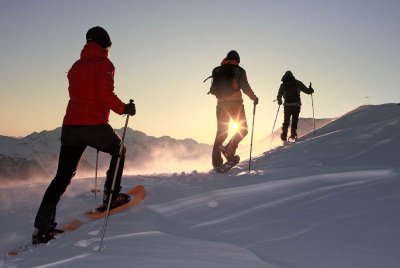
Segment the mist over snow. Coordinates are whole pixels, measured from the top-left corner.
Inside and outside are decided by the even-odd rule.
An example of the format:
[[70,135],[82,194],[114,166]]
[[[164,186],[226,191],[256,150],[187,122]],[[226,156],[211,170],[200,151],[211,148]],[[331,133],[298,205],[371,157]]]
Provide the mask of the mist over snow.
[[[129,128],[127,130],[124,144],[127,148],[126,163],[124,170],[124,174],[139,174],[194,171],[194,169],[203,170],[209,169],[211,161],[211,146],[206,144],[202,144],[190,139],[179,140],[166,136],[157,138]],[[16,138],[0,136],[0,181],[7,183],[19,181],[23,182],[36,180],[47,181],[54,177],[57,168],[60,145],[61,127],[50,131],[43,131],[39,133],[33,133],[23,138]],[[77,178],[93,176],[95,172],[96,162],[96,150],[88,146],[81,159],[77,172]],[[108,154],[100,152],[99,159],[98,172],[99,176],[104,176],[109,165],[110,157]],[[122,136],[123,129],[118,129],[117,132]]]
[[[247,170],[249,163],[245,160],[225,175],[194,171],[124,177],[122,183],[124,191],[137,184],[145,185],[147,194],[143,203],[109,218],[103,251],[97,252],[103,220],[92,221],[48,244],[34,247],[14,258],[5,256],[10,249],[30,242],[33,229],[33,221],[44,191],[49,183],[28,183],[13,187],[0,187],[0,212],[2,216],[0,228],[0,267],[111,267],[174,268],[178,267],[205,268],[259,267],[302,268],[353,268],[400,267],[400,171],[399,162],[400,140],[400,105],[390,104],[363,106],[300,138],[297,143],[285,147],[279,146],[254,156],[251,174]],[[92,208],[100,203],[101,197],[95,198],[91,192],[94,183],[91,178],[73,181],[59,203],[57,221],[60,226],[72,219],[82,217],[82,212]]]
[[[212,145],[199,143],[192,139],[177,140],[168,136],[158,137],[149,136],[142,132],[128,128],[124,143],[127,148],[126,160],[124,175],[143,174],[178,173],[196,171],[209,171],[211,167],[211,161]],[[57,168],[60,145],[61,127],[50,131],[36,132],[22,138],[0,136],[0,181],[8,185],[16,182],[23,183],[35,181],[48,181],[54,177]],[[95,174],[96,160],[96,150],[88,146],[81,159],[75,178],[83,178],[90,177]],[[253,149],[253,156],[262,153],[269,149],[282,144],[279,137],[281,128],[276,126],[276,130],[272,135],[268,134],[264,139],[255,142]],[[104,176],[109,166],[110,156],[105,153],[99,152],[98,176]],[[301,136],[313,130],[313,119],[300,118],[298,133]],[[240,144],[237,153],[243,160],[249,157],[250,145]],[[334,119],[315,119],[316,129],[327,124]],[[123,128],[115,130],[122,136]]]

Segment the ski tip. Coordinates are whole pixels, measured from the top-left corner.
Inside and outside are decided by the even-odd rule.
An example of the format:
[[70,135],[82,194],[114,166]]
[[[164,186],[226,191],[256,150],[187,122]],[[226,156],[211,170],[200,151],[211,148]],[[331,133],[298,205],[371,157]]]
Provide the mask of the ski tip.
[[[130,207],[133,206],[140,204],[143,200],[145,196],[145,189],[143,185],[138,185],[128,190],[127,194],[131,195],[133,199],[129,201],[129,202],[118,207],[114,208],[109,211],[109,215],[112,215],[124,210],[125,210]],[[85,215],[92,219],[97,219],[101,218],[105,216],[107,212],[106,211],[102,212],[97,212],[95,209],[90,211],[85,212]]]
[[139,196],[143,198],[145,195],[145,189],[143,185],[138,185],[136,186],[129,191],[128,190],[128,194],[136,196]]

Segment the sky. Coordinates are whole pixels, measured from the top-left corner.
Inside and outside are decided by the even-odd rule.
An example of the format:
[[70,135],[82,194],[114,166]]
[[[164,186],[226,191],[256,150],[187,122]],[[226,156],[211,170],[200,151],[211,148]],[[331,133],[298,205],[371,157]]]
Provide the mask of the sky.
[[[176,138],[192,138],[200,142],[212,143],[216,133],[215,97],[207,94],[211,82],[202,83],[231,49],[237,50],[241,58],[241,66],[246,69],[249,82],[260,101],[256,109],[254,132],[254,140],[261,139],[271,133],[278,107],[273,101],[276,97],[282,75],[289,69],[307,86],[311,81],[315,90],[313,97],[303,94],[301,117],[331,118],[339,116],[361,105],[400,102],[400,77],[397,73],[400,68],[400,36],[400,2],[396,0],[340,0],[336,1],[320,0],[291,1],[287,0],[211,1],[178,0],[120,1],[62,1],[41,0],[35,1],[1,0],[0,19],[0,135],[13,136],[25,136],[35,131],[50,130],[61,126],[68,99],[68,83],[66,75],[72,64],[78,59],[85,42],[85,35],[88,29],[97,25],[107,29],[113,43],[109,58],[116,67],[115,92],[125,103],[134,98],[138,114],[129,120],[129,127],[157,137],[167,135]],[[244,95],[248,123],[251,128],[253,113],[253,103]],[[113,114],[109,123],[115,128],[124,127],[125,117]],[[275,129],[281,126],[283,114],[280,110]],[[250,143],[250,134],[242,143]]]

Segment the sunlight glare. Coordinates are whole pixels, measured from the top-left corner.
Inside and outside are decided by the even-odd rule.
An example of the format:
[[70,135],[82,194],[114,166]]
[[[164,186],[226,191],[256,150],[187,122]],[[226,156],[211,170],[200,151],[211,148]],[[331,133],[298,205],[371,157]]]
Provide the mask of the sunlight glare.
[[239,125],[238,123],[234,121],[230,121],[229,125],[229,129],[231,129],[231,130],[236,132],[238,130],[239,126]]

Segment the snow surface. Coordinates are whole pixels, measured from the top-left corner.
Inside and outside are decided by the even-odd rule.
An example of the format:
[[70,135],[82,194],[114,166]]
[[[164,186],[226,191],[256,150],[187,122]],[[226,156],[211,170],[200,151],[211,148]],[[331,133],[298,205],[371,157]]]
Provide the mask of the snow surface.
[[[103,251],[97,251],[103,220],[92,221],[48,244],[32,248],[16,257],[5,256],[9,249],[30,243],[34,217],[47,184],[37,183],[0,189],[0,212],[2,216],[0,234],[0,267],[135,267],[148,268],[191,267],[195,268],[254,267],[282,267],[286,268],[303,267],[400,267],[400,171],[399,167],[400,131],[400,106],[393,104],[362,107],[303,137],[295,144],[285,147],[278,147],[253,158],[251,174],[247,173],[248,161],[242,162],[227,174],[211,174],[198,172],[126,177],[123,181],[124,189],[142,183],[148,192],[143,204],[109,218]],[[57,221],[61,225],[71,219],[82,216],[82,212],[96,206],[100,201],[100,197],[95,198],[90,191],[93,186],[93,179],[74,180],[59,203]]]

